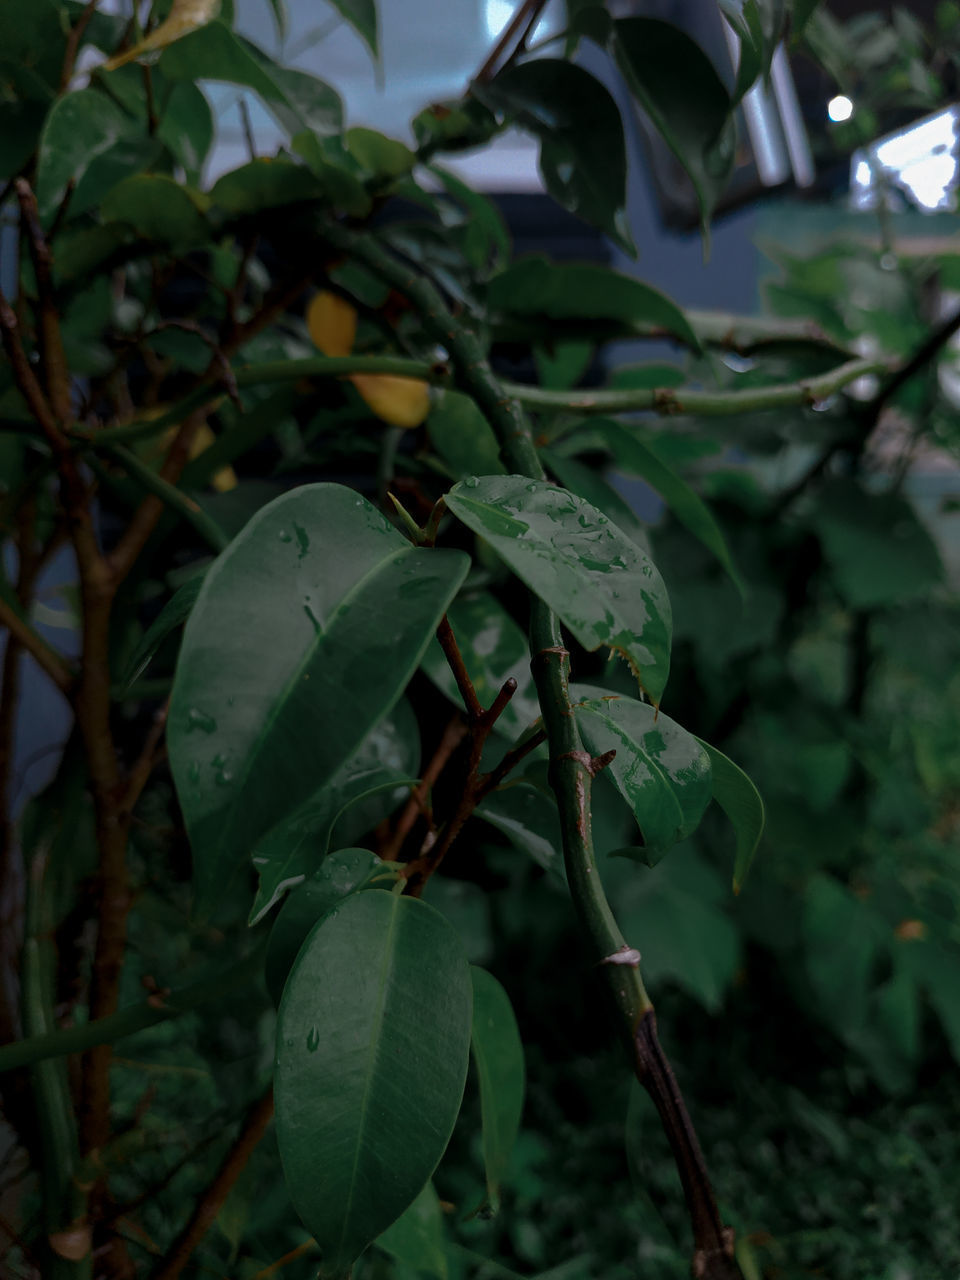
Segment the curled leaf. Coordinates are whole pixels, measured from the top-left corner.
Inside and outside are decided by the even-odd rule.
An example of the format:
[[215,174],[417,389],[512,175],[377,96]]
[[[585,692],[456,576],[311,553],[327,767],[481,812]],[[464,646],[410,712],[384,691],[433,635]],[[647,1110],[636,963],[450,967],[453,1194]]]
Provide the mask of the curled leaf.
[[183,37],[204,26],[217,17],[220,9],[220,0],[174,0],[169,16],[155,29],[129,49],[109,59],[103,66],[103,70],[112,71],[151,52],[161,50]]

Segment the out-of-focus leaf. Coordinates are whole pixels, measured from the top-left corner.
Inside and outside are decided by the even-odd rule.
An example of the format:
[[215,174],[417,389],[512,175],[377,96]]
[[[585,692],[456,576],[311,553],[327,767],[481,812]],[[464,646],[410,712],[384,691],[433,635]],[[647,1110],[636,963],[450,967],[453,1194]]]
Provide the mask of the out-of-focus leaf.
[[518,850],[526,854],[546,870],[562,876],[561,841],[559,821],[555,802],[550,794],[527,782],[521,782],[499,788],[484,800],[476,809],[476,816],[485,820],[504,834]]
[[254,213],[260,210],[303,201],[315,201],[326,195],[322,183],[308,167],[262,157],[222,175],[210,191],[210,199],[228,214],[237,215]]
[[626,216],[626,155],[622,122],[617,105],[606,88],[592,75],[572,62],[550,58],[541,58],[505,68],[487,85],[474,85],[473,92],[487,105],[534,133],[540,141],[540,167],[548,192],[564,208],[603,230],[633,257],[636,253]]
[[203,581],[203,575],[199,574],[182,585],[164,606],[160,613],[144,634],[129,660],[119,684],[127,690],[148,666],[163,642],[172,631],[186,621],[199,595]]
[[605,646],[622,655],[651,697],[659,703],[668,675],[672,621],[669,601],[661,576],[646,554],[603,514],[565,489],[517,476],[493,477],[468,477],[446,496],[448,508],[477,534],[489,542],[510,567],[540,598],[558,613],[580,643],[590,651]]
[[660,327],[695,350],[700,350],[699,340],[679,307],[663,294],[650,286],[605,267],[588,264],[551,263],[544,256],[530,256],[521,260],[490,280],[487,295],[489,308],[506,316],[540,317],[555,321],[574,320],[610,320]]
[[418,1196],[398,1220],[375,1240],[375,1245],[419,1276],[426,1276],[433,1280],[446,1280],[449,1274],[446,1251],[443,1212],[437,1193],[432,1182],[428,1182]]
[[631,89],[653,124],[694,182],[705,237],[711,211],[725,189],[733,169],[736,137],[729,96],[711,61],[691,38],[673,24],[654,18],[637,17],[622,19],[613,23],[612,52]]
[[103,71],[110,72],[149,53],[161,50],[190,33],[204,26],[218,15],[222,0],[174,0],[166,19],[129,49],[109,59],[104,65]]
[[372,56],[376,60],[380,58],[379,45],[379,25],[376,0],[330,0],[331,4],[354,29],[367,46]]
[[482,1141],[488,1202],[495,1211],[499,1205],[500,1187],[520,1125],[525,1091],[525,1070],[523,1046],[510,999],[503,987],[490,973],[471,965],[473,992],[473,1022],[471,1046],[480,1090],[482,1125]]
[[101,206],[103,218],[109,222],[121,222],[130,226],[143,238],[177,247],[187,247],[203,242],[209,234],[208,225],[195,199],[182,184],[169,176],[141,174],[124,179],[105,198]]
[[505,473],[497,440],[491,427],[472,398],[458,392],[444,390],[436,395],[426,425],[430,440],[440,457],[457,479],[470,475],[489,475]]

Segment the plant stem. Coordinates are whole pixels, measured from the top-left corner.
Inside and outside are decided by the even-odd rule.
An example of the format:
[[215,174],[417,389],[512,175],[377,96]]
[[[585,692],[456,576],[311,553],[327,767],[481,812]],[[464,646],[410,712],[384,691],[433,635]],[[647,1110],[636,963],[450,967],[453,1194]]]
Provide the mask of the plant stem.
[[[701,1280],[742,1280],[733,1255],[732,1233],[721,1224],[699,1144],[669,1064],[656,1039],[653,1009],[641,978],[635,952],[625,942],[607,900],[593,851],[590,823],[591,780],[610,758],[594,759],[583,749],[567,688],[569,661],[556,615],[538,598],[531,598],[531,642],[534,675],[550,749],[551,779],[560,815],[565,865],[573,899],[595,963],[601,966],[619,1015],[617,1025],[639,1080],[654,1101],[680,1167],[694,1236],[693,1274]],[[485,413],[498,438],[504,462],[514,471],[541,480],[544,474],[525,412],[494,376],[482,345],[470,330],[452,316],[435,287],[371,240],[333,225],[325,230],[331,244],[358,259],[413,303],[434,338],[447,348],[460,383]]]
[[860,358],[848,361],[827,373],[795,382],[738,390],[713,392],[692,388],[646,388],[561,392],[513,383],[503,383],[503,391],[532,409],[593,414],[613,414],[642,410],[650,410],[666,415],[694,413],[700,416],[728,416],[780,407],[812,405],[829,397],[860,377],[890,370],[888,360]]
[[218,1000],[253,981],[262,969],[263,950],[260,946],[232,967],[211,978],[195,983],[176,992],[155,995],[103,1018],[72,1027],[45,1032],[13,1044],[0,1047],[0,1074],[49,1059],[85,1052],[96,1046],[110,1043]]
[[75,676],[66,662],[30,625],[17,609],[0,595],[0,626],[6,627],[11,637],[10,643],[15,642],[33,657],[41,668],[64,694],[69,695],[75,684]]
[[200,1200],[190,1220],[173,1246],[166,1260],[154,1273],[152,1280],[177,1280],[195,1250],[215,1221],[230,1192],[264,1134],[273,1116],[274,1107],[272,1087],[252,1106],[236,1140],[224,1159],[216,1176]]
[[187,521],[216,555],[229,544],[230,538],[215,520],[192,498],[160,475],[124,446],[113,444],[104,448],[104,452],[122,467],[143,489],[159,498],[164,505],[175,511]]

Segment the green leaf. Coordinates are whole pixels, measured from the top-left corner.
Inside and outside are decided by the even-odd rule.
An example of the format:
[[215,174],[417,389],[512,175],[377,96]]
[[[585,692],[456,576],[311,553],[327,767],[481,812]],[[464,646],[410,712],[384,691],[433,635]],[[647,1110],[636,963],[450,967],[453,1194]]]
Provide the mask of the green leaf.
[[604,421],[591,423],[593,430],[609,447],[618,469],[641,477],[662,497],[672,513],[717,559],[727,572],[741,594],[745,595],[745,588],[734,564],[723,535],[711,511],[691,486],[659,457],[655,450],[634,431],[618,422]]
[[525,1069],[523,1045],[510,999],[501,984],[485,970],[472,965],[470,970],[473,987],[473,1021],[471,1046],[479,1084],[482,1122],[482,1143],[488,1201],[495,1211],[499,1206],[499,1191],[519,1129],[525,1093]]
[[730,99],[712,63],[696,43],[680,29],[657,18],[625,18],[613,23],[612,52],[630,88],[652,123],[692,179],[699,205],[704,236],[711,212],[730,179],[735,157],[736,134]]
[[697,739],[673,720],[650,705],[631,698],[609,695],[606,691],[584,685],[572,685],[570,695],[574,698],[577,721],[586,749],[596,756],[614,748],[617,752],[607,771],[635,816],[644,838],[643,850],[620,850],[616,852],[632,855],[636,852],[651,867],[674,845],[695,831],[711,798],[711,767],[708,755]]
[[251,855],[259,876],[259,885],[250,916],[250,926],[257,924],[286,891],[314,872],[329,848],[352,844],[390,814],[415,781],[420,752],[416,719],[409,704],[401,699],[394,711],[371,730],[355,753],[341,765],[332,778],[256,843]]
[[186,628],[171,699],[168,738],[173,774],[194,854],[199,903],[209,904],[258,840],[324,786],[394,705],[420,661],[430,637],[469,569],[468,557],[459,552],[411,547],[381,514],[355,492],[337,485],[317,484],[286,493],[260,510],[210,569]]
[[528,782],[512,782],[492,792],[475,810],[476,816],[488,822],[508,838],[515,848],[531,858],[544,869],[562,876],[561,835],[558,814],[553,796]]
[[867,1013],[871,971],[878,947],[886,930],[879,918],[860,899],[831,876],[819,872],[812,876],[803,895],[802,910],[806,968],[815,1008],[841,1037],[863,1026]]
[[125,179],[114,187],[101,204],[104,221],[126,223],[145,239],[159,241],[175,247],[187,247],[204,242],[209,237],[209,227],[195,200],[182,184],[165,175],[138,175]]
[[221,176],[211,189],[210,196],[213,202],[230,215],[255,213],[260,210],[303,201],[317,200],[325,194],[323,185],[311,170],[304,166],[261,157]]
[[46,224],[52,219],[71,181],[76,184],[70,202],[71,215],[84,212],[98,204],[106,193],[122,179],[139,172],[159,150],[159,144],[143,135],[138,125],[103,93],[93,89],[85,89],[59,97],[49,112],[39,141],[36,186],[38,206],[42,221]]
[[167,637],[188,618],[203,585],[204,575],[200,574],[182,585],[166,603],[157,617],[145,632],[130,658],[118,683],[126,691],[146,669]]
[[646,549],[647,541],[646,529],[625,501],[597,470],[547,448],[541,448],[540,454],[543,464],[565,487],[597,508],[618,526],[625,535],[638,545]]
[[580,643],[590,651],[605,645],[623,656],[646,691],[659,703],[670,667],[671,607],[660,574],[647,555],[595,508],[567,490],[518,476],[500,477],[470,477],[453,488],[446,498],[448,508],[476,534],[488,541],[520,579],[555,611]]
[[508,316],[533,317],[556,321],[577,320],[609,320],[661,328],[695,350],[700,351],[699,340],[680,308],[665,295],[648,285],[605,267],[589,264],[552,263],[543,255],[524,258],[492,278],[488,286],[487,299],[490,309]]
[[447,1280],[449,1273],[447,1262],[443,1213],[437,1193],[432,1182],[428,1182],[414,1201],[398,1220],[375,1240],[375,1245],[420,1277],[425,1275],[433,1280]]
[[[482,591],[460,596],[451,604],[447,614],[467,670],[482,704],[489,708],[508,677],[517,679],[517,690],[498,720],[495,727],[509,737],[516,737],[540,716],[540,709],[530,670],[529,647],[524,632],[493,595]],[[423,668],[429,677],[457,707],[463,705],[456,682],[439,643],[433,639],[424,655]]]
[[943,567],[935,544],[907,501],[895,493],[870,494],[851,481],[840,480],[828,485],[822,490],[812,521],[823,545],[824,554],[838,588],[845,600],[855,608],[866,609],[892,604],[915,597],[943,580]]
[[626,152],[620,111],[610,93],[593,75],[571,62],[550,58],[539,58],[517,65],[509,65],[485,86],[475,82],[472,91],[486,106],[509,117],[540,139],[540,169],[548,192],[564,208],[607,233],[631,256],[636,255],[626,215]]
[[353,895],[313,931],[300,952],[285,988],[278,1016],[275,1086],[278,1143],[288,1185],[296,1210],[322,1250],[321,1277],[347,1280],[354,1259],[414,1202],[442,1157],[459,1110],[468,1063],[472,1001],[469,968],[456,932],[437,911],[417,899],[374,891]]
[[[28,3],[13,3],[7,0],[0,7],[0,46],[4,63],[30,75],[39,85],[37,95],[44,94],[44,99],[49,101],[58,89],[65,51],[66,37],[61,6],[52,0],[32,0]],[[6,66],[0,79],[5,79],[7,75]]]
[[485,272],[488,267],[499,271],[509,260],[511,253],[511,243],[510,234],[502,214],[493,200],[471,188],[454,174],[437,165],[427,165],[428,169],[443,185],[448,195],[465,208],[470,227],[473,231],[480,248],[472,260],[479,272]]
[[500,451],[494,432],[472,398],[459,392],[444,390],[436,397],[426,422],[427,432],[436,451],[454,476],[458,479],[470,474],[504,474],[505,469],[500,459]]
[[159,64],[165,76],[173,80],[195,81],[200,80],[222,81],[245,86],[256,92],[284,130],[291,135],[304,129],[323,134],[337,133],[342,125],[342,105],[338,94],[326,83],[304,72],[280,67],[253,44],[235,35],[220,18],[178,40],[164,51]]
[[379,23],[377,9],[375,0],[330,0],[331,4],[354,29],[368,47],[374,60],[379,60]]
[[187,81],[180,81],[172,86],[164,101],[163,113],[157,124],[157,136],[187,173],[188,182],[198,183],[203,166],[213,142],[214,127],[212,113],[206,97],[196,85]]
[[379,180],[387,180],[399,178],[409,173],[416,162],[416,156],[405,144],[372,129],[354,126],[345,133],[344,141],[348,154],[352,156],[369,177]]
[[285,982],[298,953],[313,928],[342,900],[382,876],[386,885],[393,874],[370,849],[345,848],[330,854],[312,876],[297,886],[289,895],[280,910],[270,932],[264,962],[264,975],[267,987],[275,1004],[279,1005]]
[[763,800],[754,783],[744,771],[718,749],[698,739],[709,757],[712,771],[712,796],[733,825],[736,837],[736,847],[733,880],[734,893],[740,892],[760,842],[765,823],[765,812]]

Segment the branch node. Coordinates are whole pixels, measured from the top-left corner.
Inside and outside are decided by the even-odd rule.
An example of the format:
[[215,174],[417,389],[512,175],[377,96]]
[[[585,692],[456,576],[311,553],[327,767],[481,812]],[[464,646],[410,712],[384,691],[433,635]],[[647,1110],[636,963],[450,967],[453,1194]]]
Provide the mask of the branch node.
[[641,953],[627,944],[623,944],[616,952],[603,958],[598,964],[605,965],[624,965],[636,968],[641,962]]

